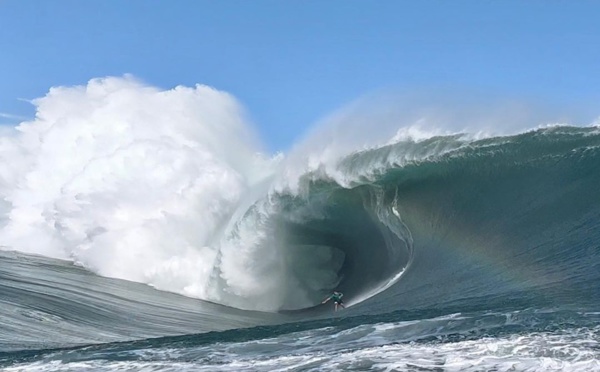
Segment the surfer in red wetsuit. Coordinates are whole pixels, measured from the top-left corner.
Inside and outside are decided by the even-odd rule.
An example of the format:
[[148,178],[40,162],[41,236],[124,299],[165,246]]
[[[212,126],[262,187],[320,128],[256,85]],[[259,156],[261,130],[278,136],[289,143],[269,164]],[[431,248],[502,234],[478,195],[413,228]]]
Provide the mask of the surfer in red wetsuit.
[[345,307],[342,300],[343,294],[340,292],[334,291],[333,294],[328,297],[323,301],[322,300],[322,304],[324,304],[330,300],[333,300],[334,304],[334,308],[336,312],[338,310],[338,306],[341,306],[342,308],[346,308]]

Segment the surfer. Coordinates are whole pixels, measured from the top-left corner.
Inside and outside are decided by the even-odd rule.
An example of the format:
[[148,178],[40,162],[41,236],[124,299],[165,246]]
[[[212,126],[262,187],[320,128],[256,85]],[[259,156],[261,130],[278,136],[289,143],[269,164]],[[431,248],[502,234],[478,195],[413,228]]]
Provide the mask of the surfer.
[[342,300],[343,294],[343,293],[335,291],[331,295],[321,302],[324,304],[330,300],[334,300],[333,301],[335,305],[335,311],[337,311],[339,306],[343,307],[341,308],[345,308],[345,307]]

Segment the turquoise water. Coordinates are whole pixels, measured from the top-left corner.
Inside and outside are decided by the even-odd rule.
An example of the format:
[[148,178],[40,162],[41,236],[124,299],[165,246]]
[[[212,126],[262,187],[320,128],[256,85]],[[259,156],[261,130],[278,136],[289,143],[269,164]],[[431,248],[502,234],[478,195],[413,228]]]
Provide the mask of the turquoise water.
[[[251,300],[222,305],[158,290],[144,284],[103,277],[70,262],[6,250],[0,254],[0,367],[6,370],[48,371],[59,370],[170,370],[243,371],[374,370],[379,371],[600,370],[600,290],[600,135],[597,128],[556,127],[510,136],[467,141],[458,136],[435,137],[419,142],[404,142],[351,154],[340,161],[338,171],[345,181],[313,171],[299,177],[299,190],[284,189],[256,199],[234,217],[226,232],[231,241],[247,234],[246,225],[258,221],[268,237],[263,256],[273,249],[287,276],[277,276],[275,289],[285,300],[278,309],[247,310]],[[319,305],[329,288],[342,290],[348,309],[334,313],[331,303]]]

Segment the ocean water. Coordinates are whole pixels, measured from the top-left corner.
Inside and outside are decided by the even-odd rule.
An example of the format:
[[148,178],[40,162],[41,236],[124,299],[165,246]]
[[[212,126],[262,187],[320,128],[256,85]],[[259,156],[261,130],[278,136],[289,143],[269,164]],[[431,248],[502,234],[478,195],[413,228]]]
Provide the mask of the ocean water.
[[[125,78],[92,80],[87,86],[55,88],[37,102],[37,117],[0,138],[0,194],[0,369],[8,371],[324,371],[600,371],[600,132],[599,127],[551,126],[498,135],[401,130],[367,146],[334,143],[319,147],[300,146],[289,154],[272,157],[259,156],[239,105],[229,95],[203,86],[162,91]],[[334,313],[332,303],[320,304],[332,290],[342,290],[347,308]]]

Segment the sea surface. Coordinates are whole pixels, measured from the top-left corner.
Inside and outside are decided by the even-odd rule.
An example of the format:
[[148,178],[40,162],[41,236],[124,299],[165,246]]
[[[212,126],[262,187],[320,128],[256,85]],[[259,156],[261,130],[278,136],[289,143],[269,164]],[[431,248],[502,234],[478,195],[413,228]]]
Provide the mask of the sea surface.
[[[275,165],[276,170],[252,181],[240,176],[226,176],[224,162],[212,162],[211,168],[198,166],[214,160],[190,145],[169,148],[162,132],[159,148],[152,138],[116,149],[107,149],[101,135],[79,134],[79,140],[101,141],[99,148],[59,162],[47,157],[58,149],[45,150],[53,130],[66,125],[43,126],[42,114],[36,122],[22,125],[20,134],[2,141],[3,160],[14,159],[15,146],[29,161],[2,175],[3,210],[0,259],[0,369],[7,371],[560,371],[600,371],[600,131],[598,127],[551,126],[509,135],[478,138],[461,134],[398,138],[381,145],[349,151],[329,161],[291,173],[288,158]],[[331,303],[320,304],[334,289],[343,292],[346,308],[335,312]],[[199,168],[197,178],[175,183]],[[32,145],[31,132],[41,140]]]

